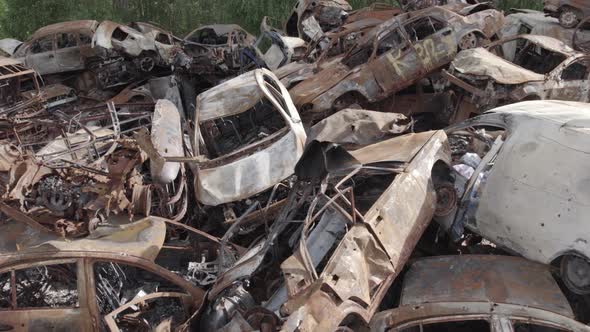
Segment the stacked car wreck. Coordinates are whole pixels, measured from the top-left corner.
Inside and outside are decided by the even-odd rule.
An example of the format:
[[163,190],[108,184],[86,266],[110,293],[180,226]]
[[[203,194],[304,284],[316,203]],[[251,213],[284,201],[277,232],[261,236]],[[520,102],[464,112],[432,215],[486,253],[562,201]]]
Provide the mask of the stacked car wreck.
[[236,24],[201,25],[182,38],[153,23],[84,20],[60,23],[38,29],[27,41],[0,40],[0,90],[0,330],[13,331],[486,331],[590,331],[590,229],[584,219],[590,204],[585,171],[590,165],[588,143],[590,124],[590,55],[584,51],[586,31],[585,8],[574,1],[545,1],[545,13],[518,9],[507,15],[486,1],[400,1],[400,8],[378,3],[357,10],[344,0],[298,1],[284,24],[265,16],[258,38]]

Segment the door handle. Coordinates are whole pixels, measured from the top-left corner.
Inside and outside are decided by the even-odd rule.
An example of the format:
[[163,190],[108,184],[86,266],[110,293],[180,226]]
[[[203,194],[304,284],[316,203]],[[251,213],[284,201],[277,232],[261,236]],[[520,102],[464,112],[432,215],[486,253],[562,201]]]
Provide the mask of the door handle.
[[444,36],[447,36],[451,34],[453,32],[451,30],[447,30],[442,33]]
[[49,57],[48,58],[52,59],[52,58],[56,57],[52,54],[51,54],[47,56]]
[[0,323],[0,331],[4,332],[5,331],[13,331],[14,329],[14,327],[10,325],[6,324]]

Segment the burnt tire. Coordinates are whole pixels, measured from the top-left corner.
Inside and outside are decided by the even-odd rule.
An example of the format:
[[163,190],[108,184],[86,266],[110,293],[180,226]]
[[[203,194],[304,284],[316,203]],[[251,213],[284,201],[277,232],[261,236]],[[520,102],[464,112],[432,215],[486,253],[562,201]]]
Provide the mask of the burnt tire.
[[464,50],[476,48],[480,46],[481,45],[481,41],[477,34],[473,32],[470,32],[463,36],[459,42],[459,46],[458,44],[460,50]]
[[562,280],[569,290],[578,295],[590,295],[590,260],[580,255],[574,254],[568,254],[562,258],[560,269]]
[[560,12],[559,15],[559,21],[560,25],[566,28],[575,28],[578,24],[580,20],[579,19],[577,10],[573,8],[569,7],[563,7]]

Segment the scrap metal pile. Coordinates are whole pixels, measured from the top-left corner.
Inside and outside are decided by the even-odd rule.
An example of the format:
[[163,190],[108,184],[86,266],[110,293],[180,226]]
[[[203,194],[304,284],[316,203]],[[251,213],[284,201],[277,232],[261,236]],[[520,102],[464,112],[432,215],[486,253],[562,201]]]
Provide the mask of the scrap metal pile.
[[588,170],[590,163],[590,56],[589,6],[585,1],[545,0],[545,13],[526,10],[498,11],[492,3],[470,0],[400,1],[400,8],[381,4],[355,10],[344,0],[299,0],[281,29],[270,16],[263,19],[258,38],[236,25],[203,25],[181,39],[155,24],[81,21],[59,23],[39,29],[26,41],[0,40],[0,158],[0,331],[9,331],[544,331],[590,331],[590,205]]

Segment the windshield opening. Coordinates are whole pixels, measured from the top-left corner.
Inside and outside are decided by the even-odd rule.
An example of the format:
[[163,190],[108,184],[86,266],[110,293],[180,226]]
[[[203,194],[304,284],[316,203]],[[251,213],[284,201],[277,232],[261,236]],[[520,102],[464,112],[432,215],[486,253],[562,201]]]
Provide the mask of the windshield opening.
[[523,38],[512,40],[492,48],[490,51],[496,54],[503,54],[505,59],[521,67],[539,74],[545,75],[549,73],[553,70],[566,59],[565,55],[548,49]]

